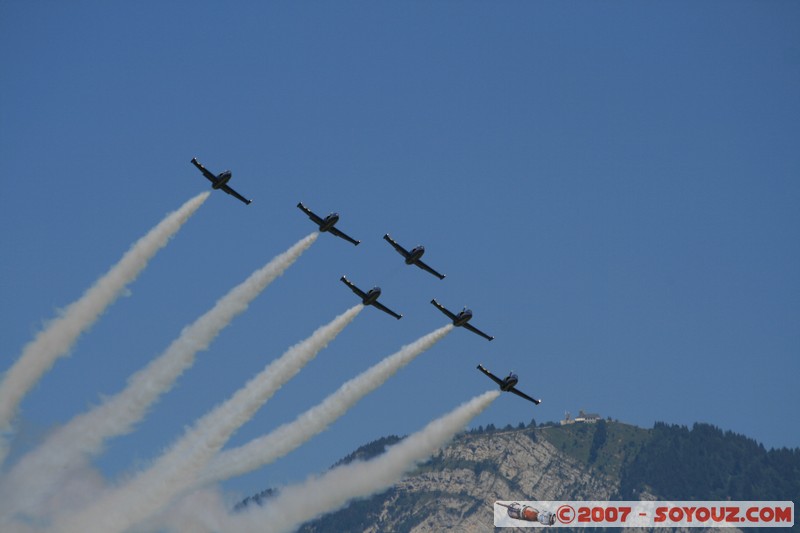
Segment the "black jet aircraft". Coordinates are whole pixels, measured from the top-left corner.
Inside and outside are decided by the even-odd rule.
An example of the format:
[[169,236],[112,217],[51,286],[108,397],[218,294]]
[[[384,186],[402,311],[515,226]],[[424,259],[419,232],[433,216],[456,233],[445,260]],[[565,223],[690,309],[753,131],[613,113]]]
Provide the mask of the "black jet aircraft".
[[515,373],[511,372],[506,378],[502,379],[498,378],[480,364],[476,367],[479,370],[499,385],[501,390],[507,392],[511,392],[537,405],[541,403],[541,400],[535,399],[516,389],[515,386],[518,382],[518,377]]
[[399,320],[402,316],[389,309],[377,301],[378,298],[381,294],[381,289],[377,286],[371,289],[367,293],[357,287],[344,276],[339,279],[344,283],[357,295],[361,298],[364,305],[371,305]]
[[463,327],[485,338],[490,341],[495,338],[486,334],[468,323],[472,316],[472,310],[465,308],[460,312],[457,315],[448,310],[434,299],[432,299],[431,303],[452,320],[455,327]]
[[314,213],[300,202],[296,206],[303,211],[314,223],[318,225],[321,232],[328,232],[336,236],[348,241],[357,246],[361,241],[356,240],[347,235],[333,226],[339,221],[339,214],[334,212],[325,217],[324,219]]
[[409,265],[413,264],[439,278],[440,280],[445,278],[446,276],[438,272],[420,260],[425,251],[424,246],[420,245],[409,251],[402,247],[387,234],[382,237],[393,246],[397,252],[401,254],[405,259],[405,263]]
[[253,201],[245,198],[229,186],[227,184],[232,177],[232,173],[229,169],[216,176],[205,168],[202,164],[198,162],[196,158],[192,158],[191,163],[193,163],[212,184],[212,189],[216,190],[220,189],[228,194],[233,196],[248,205]]

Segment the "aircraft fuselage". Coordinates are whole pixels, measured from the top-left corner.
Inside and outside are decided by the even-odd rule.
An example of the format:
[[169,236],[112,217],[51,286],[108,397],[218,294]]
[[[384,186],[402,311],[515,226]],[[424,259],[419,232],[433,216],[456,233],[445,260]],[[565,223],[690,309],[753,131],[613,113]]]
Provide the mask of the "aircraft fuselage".
[[416,263],[424,254],[425,250],[424,246],[421,245],[414,248],[410,251],[408,255],[405,259],[405,263],[410,265]]
[[325,218],[320,226],[320,231],[325,232],[331,229],[338,222],[339,218],[339,213],[331,213]]
[[377,300],[381,294],[381,289],[378,287],[374,287],[367,292],[365,297],[361,300],[364,305],[370,305],[377,301]]
[[228,169],[227,171],[220,173],[212,185],[212,189],[216,190],[220,189],[227,184],[230,180],[232,176],[232,172]]
[[465,324],[471,319],[473,315],[472,311],[468,309],[465,309],[458,313],[458,314],[453,322],[453,324],[457,327],[463,326]]
[[518,382],[518,376],[512,373],[504,379],[501,386],[501,390],[506,392],[513,388]]

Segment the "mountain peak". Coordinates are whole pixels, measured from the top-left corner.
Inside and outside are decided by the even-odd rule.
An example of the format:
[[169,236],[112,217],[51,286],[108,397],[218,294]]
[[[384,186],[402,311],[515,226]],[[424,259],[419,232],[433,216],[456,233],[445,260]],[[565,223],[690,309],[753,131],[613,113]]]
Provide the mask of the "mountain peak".
[[[299,531],[303,533],[410,531],[417,533],[447,530],[462,531],[485,531],[493,528],[493,505],[496,500],[540,501],[563,500],[658,499],[708,499],[797,500],[800,495],[800,449],[766,450],[752,440],[705,424],[696,424],[691,428],[657,423],[652,430],[601,419],[564,425],[495,428],[472,430],[462,434],[389,490],[366,499],[354,501],[346,508],[306,524]],[[396,436],[388,436],[364,445],[337,464],[374,457],[402,439]],[[745,475],[758,482],[743,492],[742,484]],[[266,491],[247,503],[263,503],[270,493]],[[703,465],[703,457],[716,457]]]

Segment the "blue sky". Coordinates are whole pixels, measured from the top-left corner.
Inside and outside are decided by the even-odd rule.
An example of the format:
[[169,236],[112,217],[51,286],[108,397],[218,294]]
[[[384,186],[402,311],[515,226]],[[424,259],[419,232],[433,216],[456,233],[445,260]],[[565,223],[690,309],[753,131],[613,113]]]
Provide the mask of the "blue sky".
[[[446,322],[428,302],[434,297],[451,308],[472,307],[475,325],[497,337],[490,343],[465,331],[455,331],[317,438],[276,464],[223,485],[243,495],[320,471],[365,442],[389,434],[406,434],[491,386],[474,367],[480,362],[497,373],[517,370],[521,389],[545,400],[536,408],[513,397],[501,397],[473,425],[555,420],[582,409],[646,427],[659,420],[686,425],[700,420],[756,438],[769,446],[800,446],[800,428],[788,422],[800,399],[795,377],[800,373],[800,135],[800,6],[793,2],[716,2],[424,2],[116,3],[3,3],[0,7],[0,151],[6,183],[0,198],[0,364],[7,369],[44,322],[76,298],[162,217],[208,186],[189,161],[194,155],[212,171],[233,170],[232,186],[255,201],[249,207],[216,192],[139,278],[23,402],[17,452],[56,426],[123,387],[126,377],[159,354],[179,332],[249,274],[314,229],[295,205],[300,200],[319,213],[341,212],[340,227],[363,242],[357,249],[326,234],[225,331],[133,434],[114,440],[97,463],[110,478],[131,471],[157,455],[199,416],[227,397],[272,359],[357,302],[338,280],[343,273],[363,288],[381,285],[385,304],[405,315],[399,322],[369,308],[234,437],[238,445],[289,420],[380,359]],[[408,247],[423,243],[428,263],[448,275],[444,282],[407,265],[380,237],[387,232]]]

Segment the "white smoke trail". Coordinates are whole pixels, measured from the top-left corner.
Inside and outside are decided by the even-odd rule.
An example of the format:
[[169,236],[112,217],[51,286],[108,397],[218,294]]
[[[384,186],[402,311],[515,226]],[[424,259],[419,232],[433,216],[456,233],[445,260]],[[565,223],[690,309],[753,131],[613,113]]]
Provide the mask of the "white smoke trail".
[[[78,299],[61,312],[61,316],[53,320],[29,343],[25,346],[20,357],[5,374],[0,385],[0,432],[8,433],[21,400],[25,395],[55,363],[58,358],[68,353],[76,341],[120,295],[125,287],[137,277],[153,257],[197,210],[209,196],[209,192],[203,192],[188,201],[176,211],[170,214],[131,247],[116,264]],[[0,434],[0,465],[8,453],[8,439]]]
[[299,415],[293,422],[285,424],[265,436],[255,439],[240,447],[221,453],[208,466],[201,476],[200,484],[206,484],[222,480],[251,471],[270,463],[287,454],[328,427],[357,403],[362,398],[382,385],[393,375],[446,336],[454,327],[449,324],[403,347],[397,352],[387,357],[369,369],[345,383],[336,391],[316,406]]
[[228,400],[203,417],[176,443],[149,468],[122,486],[105,494],[86,509],[61,521],[55,529],[63,533],[121,533],[133,525],[148,519],[170,502],[175,495],[189,487],[196,477],[236,430],[249,420],[262,405],[285,383],[295,375],[347,326],[364,307],[358,304],[314,332],[309,338],[286,351],[281,357],[270,364]]
[[223,531],[221,521],[214,517],[226,517],[233,503],[224,500],[217,488],[208,488],[195,491],[178,501],[164,513],[151,522],[141,525],[141,532],[164,532],[219,533]]
[[70,465],[77,464],[82,456],[100,453],[106,439],[130,432],[135,424],[145,416],[149,408],[164,393],[169,390],[179,376],[193,364],[198,351],[206,349],[219,332],[236,316],[246,310],[252,300],[275,279],[283,273],[317,238],[319,232],[314,232],[301,240],[284,253],[276,257],[219,300],[214,307],[181,332],[164,353],[130,378],[126,388],[97,407],[73,419],[47,439],[39,448],[24,456],[5,478],[0,481],[0,517],[6,517],[11,513],[31,513],[40,510],[43,495],[58,489],[58,476],[68,471]]
[[339,509],[355,498],[363,498],[387,489],[413,468],[443,446],[473,418],[479,414],[499,396],[500,391],[492,390],[470,400],[446,415],[430,423],[423,429],[391,447],[383,454],[369,461],[355,462],[335,468],[320,476],[283,489],[262,508],[252,507],[241,513],[229,515],[219,530],[228,533],[249,533],[263,532],[267,524],[271,533],[280,533],[292,531],[303,523],[322,515]]

